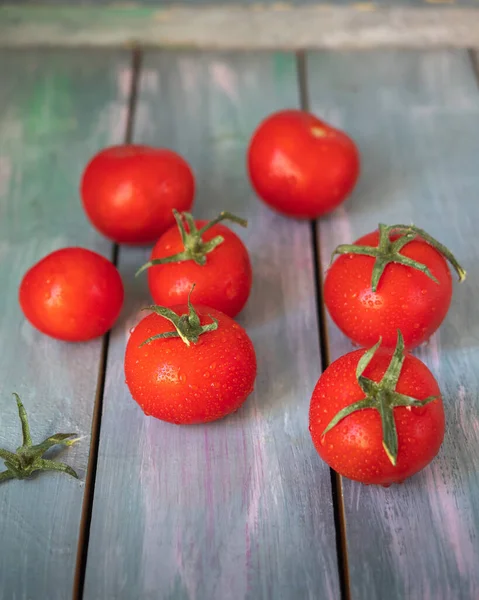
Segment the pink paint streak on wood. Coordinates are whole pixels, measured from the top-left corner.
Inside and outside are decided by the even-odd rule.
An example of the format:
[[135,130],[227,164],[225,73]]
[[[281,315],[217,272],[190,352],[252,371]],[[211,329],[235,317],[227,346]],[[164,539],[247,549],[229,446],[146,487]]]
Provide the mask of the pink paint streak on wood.
[[213,83],[219,89],[233,102],[239,102],[237,73],[229,67],[226,63],[217,61],[212,61],[209,68]]
[[12,163],[10,157],[1,154],[0,159],[0,196],[6,195],[8,193],[10,185],[10,181],[13,171]]

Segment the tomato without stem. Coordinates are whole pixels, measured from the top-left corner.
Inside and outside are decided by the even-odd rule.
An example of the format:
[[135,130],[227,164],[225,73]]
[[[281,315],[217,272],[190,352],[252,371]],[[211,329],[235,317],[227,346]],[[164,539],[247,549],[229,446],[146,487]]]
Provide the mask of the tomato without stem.
[[171,150],[131,144],[107,147],[94,156],[84,170],[81,185],[81,193],[84,209],[91,222],[102,234],[118,243],[133,244],[146,244],[154,241],[174,223],[172,209],[182,210],[190,210],[193,204],[195,185],[193,174],[187,162],[180,156]]
[[452,279],[446,258],[452,263],[462,282],[466,274],[449,251],[425,232],[413,226],[381,226],[380,230],[365,235],[353,244],[339,246],[335,252],[341,254],[327,271],[324,284],[324,294],[325,304],[335,324],[354,342],[366,347],[376,343],[381,336],[384,346],[395,347],[396,331],[401,330],[407,348],[411,349],[425,341],[437,330],[448,312],[452,295]]
[[170,306],[186,302],[193,284],[196,284],[191,296],[193,303],[203,304],[219,310],[232,317],[236,316],[243,308],[250,294],[252,283],[252,270],[248,251],[238,236],[218,221],[229,219],[245,227],[247,222],[229,213],[222,213],[212,221],[194,221],[191,215],[187,213],[180,215],[176,212],[177,224],[161,236],[152,251],[150,261],[140,271],[148,267],[148,282],[151,295],[157,305]]
[[194,424],[210,422],[222,418],[238,409],[253,390],[257,367],[253,344],[244,330],[228,316],[209,307],[197,306],[195,311],[191,306],[184,304],[170,310],[163,307],[152,307],[155,312],[142,319],[132,332],[127,345],[125,357],[125,369],[126,381],[132,396],[146,414],[168,422],[179,424]]
[[95,252],[80,247],[72,247],[58,250],[49,254],[32,267],[24,276],[20,286],[19,299],[24,315],[33,326],[43,333],[57,339],[71,342],[84,341],[104,335],[113,325],[118,317],[122,307],[124,296],[123,284],[117,269],[110,261]]
[[300,218],[316,218],[331,211],[344,201],[351,192],[357,181],[360,167],[359,154],[355,144],[349,136],[307,112],[298,110],[283,110],[269,116],[259,125],[250,142],[247,159],[249,175],[253,186],[259,197],[271,207],[288,216]]
[[403,352],[403,347],[399,342],[396,351],[375,347],[368,351],[362,349],[347,354],[332,363],[321,376],[313,392],[310,408],[310,431],[315,447],[324,461],[343,476],[367,484],[380,484],[385,486],[402,481],[424,468],[438,453],[444,437],[445,421],[444,410],[439,388],[436,381],[426,365],[412,355]]

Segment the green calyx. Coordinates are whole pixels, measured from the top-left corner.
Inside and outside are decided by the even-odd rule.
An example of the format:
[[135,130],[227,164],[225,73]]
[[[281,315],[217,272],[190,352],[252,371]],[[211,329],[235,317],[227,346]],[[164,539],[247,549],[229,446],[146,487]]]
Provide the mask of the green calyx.
[[[379,223],[379,243],[377,247],[344,244],[337,247],[333,253],[331,259],[337,254],[354,254],[370,256],[375,258],[375,263],[373,268],[371,285],[372,291],[376,292],[381,277],[388,263],[398,263],[418,270],[422,272],[437,284],[439,283],[427,266],[403,255],[400,252],[404,246],[418,237],[439,251],[451,264],[457,273],[461,283],[466,277],[466,272],[447,248],[423,230],[413,225],[397,225],[387,226]],[[400,236],[392,242],[390,237],[393,233]]]
[[[203,234],[221,221],[228,220],[238,224],[243,227],[247,227],[247,221],[236,216],[228,212],[222,212],[214,219],[210,221],[200,229],[197,229],[192,215],[187,212],[180,213],[174,209],[173,212],[181,237],[184,248],[183,252],[167,257],[158,259],[154,259],[146,263],[137,271],[136,276],[145,270],[153,266],[170,263],[174,263],[192,260],[197,264],[201,266],[205,265],[207,261],[207,254],[211,252],[217,247],[224,242],[223,236],[219,235],[208,241],[204,242],[202,238]],[[188,228],[188,232],[185,227],[185,221]]]
[[404,350],[404,341],[401,333],[398,329],[398,338],[396,347],[387,370],[380,382],[376,382],[364,377],[363,373],[381,344],[381,340],[364,354],[358,363],[356,374],[359,384],[366,397],[365,398],[346,407],[337,413],[323,432],[322,438],[344,418],[357,411],[365,409],[377,409],[381,417],[383,437],[383,447],[392,465],[396,467],[398,450],[398,443],[396,426],[394,416],[394,408],[399,406],[412,407],[422,407],[438,399],[438,396],[431,396],[422,401],[399,393],[395,390],[405,357]]
[[191,303],[190,297],[195,285],[193,285],[188,296],[188,306],[189,310],[187,314],[179,315],[169,308],[156,305],[146,307],[142,310],[150,310],[170,321],[175,328],[175,331],[167,332],[155,335],[142,342],[141,347],[158,339],[180,337],[188,347],[192,343],[197,343],[200,336],[205,333],[218,329],[218,321],[210,315],[212,322],[206,325],[201,325],[199,317]]
[[33,445],[26,411],[18,395],[14,393],[18,408],[19,416],[22,426],[23,444],[13,453],[0,448],[0,457],[4,462],[7,470],[0,474],[0,483],[10,479],[28,479],[35,471],[57,471],[65,473],[73,477],[78,478],[77,473],[69,466],[63,463],[42,458],[45,453],[52,447],[57,445],[69,447],[79,440],[76,434],[69,433],[65,434],[62,433],[54,435],[46,439],[41,444]]

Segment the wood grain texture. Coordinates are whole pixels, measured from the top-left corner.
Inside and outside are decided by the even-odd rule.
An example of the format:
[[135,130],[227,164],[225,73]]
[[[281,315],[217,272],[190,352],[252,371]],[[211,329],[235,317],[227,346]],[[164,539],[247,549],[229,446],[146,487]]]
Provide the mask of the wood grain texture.
[[[416,354],[430,366],[444,395],[447,429],[443,448],[433,464],[401,486],[384,489],[343,481],[352,600],[420,598],[439,600],[460,599],[471,600],[479,597],[479,477],[477,467],[479,463],[479,338],[478,277],[479,243],[477,234],[479,181],[478,154],[479,94],[470,61],[466,52],[435,52],[388,52],[357,55],[322,53],[309,55],[308,68],[311,107],[315,112],[351,133],[360,145],[363,163],[361,180],[350,201],[319,225],[321,256],[325,270],[335,245],[352,241],[382,223],[415,222],[450,247],[469,272],[467,283],[455,286],[451,310],[440,331]],[[352,349],[350,345],[328,319],[329,340],[332,360]]]
[[320,371],[310,229],[308,223],[293,223],[271,213],[254,197],[245,174],[245,153],[248,137],[261,118],[277,107],[298,105],[297,78],[293,55],[155,53],[146,55],[138,101],[135,140],[165,145],[183,153],[196,170],[198,189],[195,215],[211,218],[224,208],[251,220],[248,230],[238,232],[251,250],[255,277],[252,296],[239,321],[246,327],[256,347],[259,369],[255,392],[235,415],[207,426],[179,427],[145,417],[124,385],[123,358],[129,330],[141,318],[140,308],[150,302],[144,277],[136,281],[132,275],[148,254],[143,250],[120,249],[120,267],[128,286],[129,316],[113,333],[109,354],[85,593],[85,600],[116,598],[215,600],[318,598],[335,599],[339,594],[329,469],[316,457],[307,429],[309,397]]
[[138,45],[168,47],[187,47],[231,49],[279,49],[402,47],[479,47],[479,6],[476,0],[426,0],[422,2],[346,2],[303,4],[265,3],[257,4],[226,4],[218,1],[217,5],[132,5],[128,3],[115,5],[47,6],[9,4],[0,6],[0,46],[101,46]]
[[[2,52],[0,59],[0,278],[0,335],[4,345],[0,365],[0,446],[13,451],[21,443],[21,431],[12,391],[20,393],[29,414],[34,444],[57,431],[76,432],[85,438],[63,455],[84,480],[88,457],[89,438],[101,350],[101,340],[79,345],[57,342],[37,332],[24,319],[17,301],[18,286],[25,271],[35,262],[52,250],[69,245],[82,245],[109,256],[112,247],[92,230],[83,214],[78,195],[80,173],[89,156],[104,144],[120,140],[124,132],[129,74],[128,58],[121,53],[62,52]],[[27,482],[11,481],[2,484],[0,491],[0,600],[39,598],[61,600],[70,597],[73,582],[83,495],[83,483],[61,474],[47,473]]]

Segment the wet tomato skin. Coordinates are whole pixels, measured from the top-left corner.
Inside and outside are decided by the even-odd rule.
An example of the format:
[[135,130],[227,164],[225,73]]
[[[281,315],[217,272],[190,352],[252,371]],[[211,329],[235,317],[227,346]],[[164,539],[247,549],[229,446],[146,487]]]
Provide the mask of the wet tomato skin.
[[272,208],[285,215],[297,218],[316,218],[332,211],[346,199],[353,189],[359,176],[360,166],[359,152],[354,142],[348,135],[305,111],[297,110],[284,110],[272,114],[261,122],[252,137],[248,148],[247,163],[250,180],[258,196]]
[[[356,367],[365,350],[361,349],[344,355],[332,363],[320,377],[312,395],[309,415],[311,436],[317,452],[328,465],[345,477],[367,484],[377,484],[385,486],[402,481],[418,472],[431,462],[438,452],[444,438],[445,424],[444,408],[437,382],[425,364],[410,354],[406,355],[396,389],[400,393],[422,400],[430,396],[438,396],[438,399],[422,407],[394,407],[394,414],[398,438],[398,454],[396,467],[392,465],[383,448],[381,418],[378,410],[366,409],[348,415],[322,437],[322,433],[332,419],[341,409],[365,398],[356,378]],[[380,348],[364,372],[364,376],[375,381],[380,381],[386,371],[392,356],[392,350]]]
[[122,307],[124,296],[124,290],[121,278],[115,266],[104,257],[90,250],[78,247],[69,247],[52,252],[30,268],[24,276],[19,288],[19,302],[25,317],[37,329],[48,336],[64,341],[77,342],[89,340],[104,335],[113,325],[117,319]]
[[[418,238],[404,246],[400,253],[426,265],[439,282],[439,285],[417,269],[392,262],[386,266],[375,293],[371,288],[372,271],[375,259],[371,256],[346,254],[337,257],[326,273],[324,288],[325,305],[334,322],[345,335],[360,346],[371,347],[382,337],[383,345],[394,349],[398,329],[402,332],[406,348],[411,349],[428,340],[444,320],[450,306],[452,295],[452,275],[445,259],[435,248]],[[360,238],[353,244],[377,247],[379,240],[379,233],[375,231]],[[391,241],[398,236],[391,235]]]
[[189,165],[180,155],[168,149],[132,144],[124,144],[103,149],[92,158],[84,170],[81,183],[81,195],[84,209],[92,224],[104,235],[117,243],[135,245],[152,243],[174,223],[173,209],[180,211],[190,210],[193,204],[195,189],[194,175]]
[[[197,343],[188,346],[179,338],[158,339],[140,348],[140,344],[153,335],[174,330],[172,324],[161,316],[153,313],[141,320],[132,332],[128,341],[125,356],[125,368],[126,382],[132,396],[146,414],[170,423],[183,424],[197,424],[218,420],[237,410],[253,391],[257,367],[255,352],[252,342],[242,327],[224,313],[208,307],[196,306],[202,326],[211,322],[210,315],[218,320],[219,329],[201,334]],[[171,308],[178,314],[185,314],[188,309],[186,304]]]
[[[252,283],[252,269],[249,254],[241,239],[229,228],[221,224],[216,224],[202,235],[203,242],[207,242],[219,235],[225,240],[206,255],[206,265],[198,265],[192,260],[153,266],[148,269],[148,283],[151,294],[156,304],[163,306],[171,306],[187,302],[188,295],[194,283],[195,287],[191,295],[191,300],[194,305],[201,304],[215,308],[234,318],[244,307],[250,294]],[[178,228],[174,225],[158,240],[151,253],[151,260],[163,258],[182,252],[184,248]],[[208,221],[194,221],[198,229],[204,226]]]

